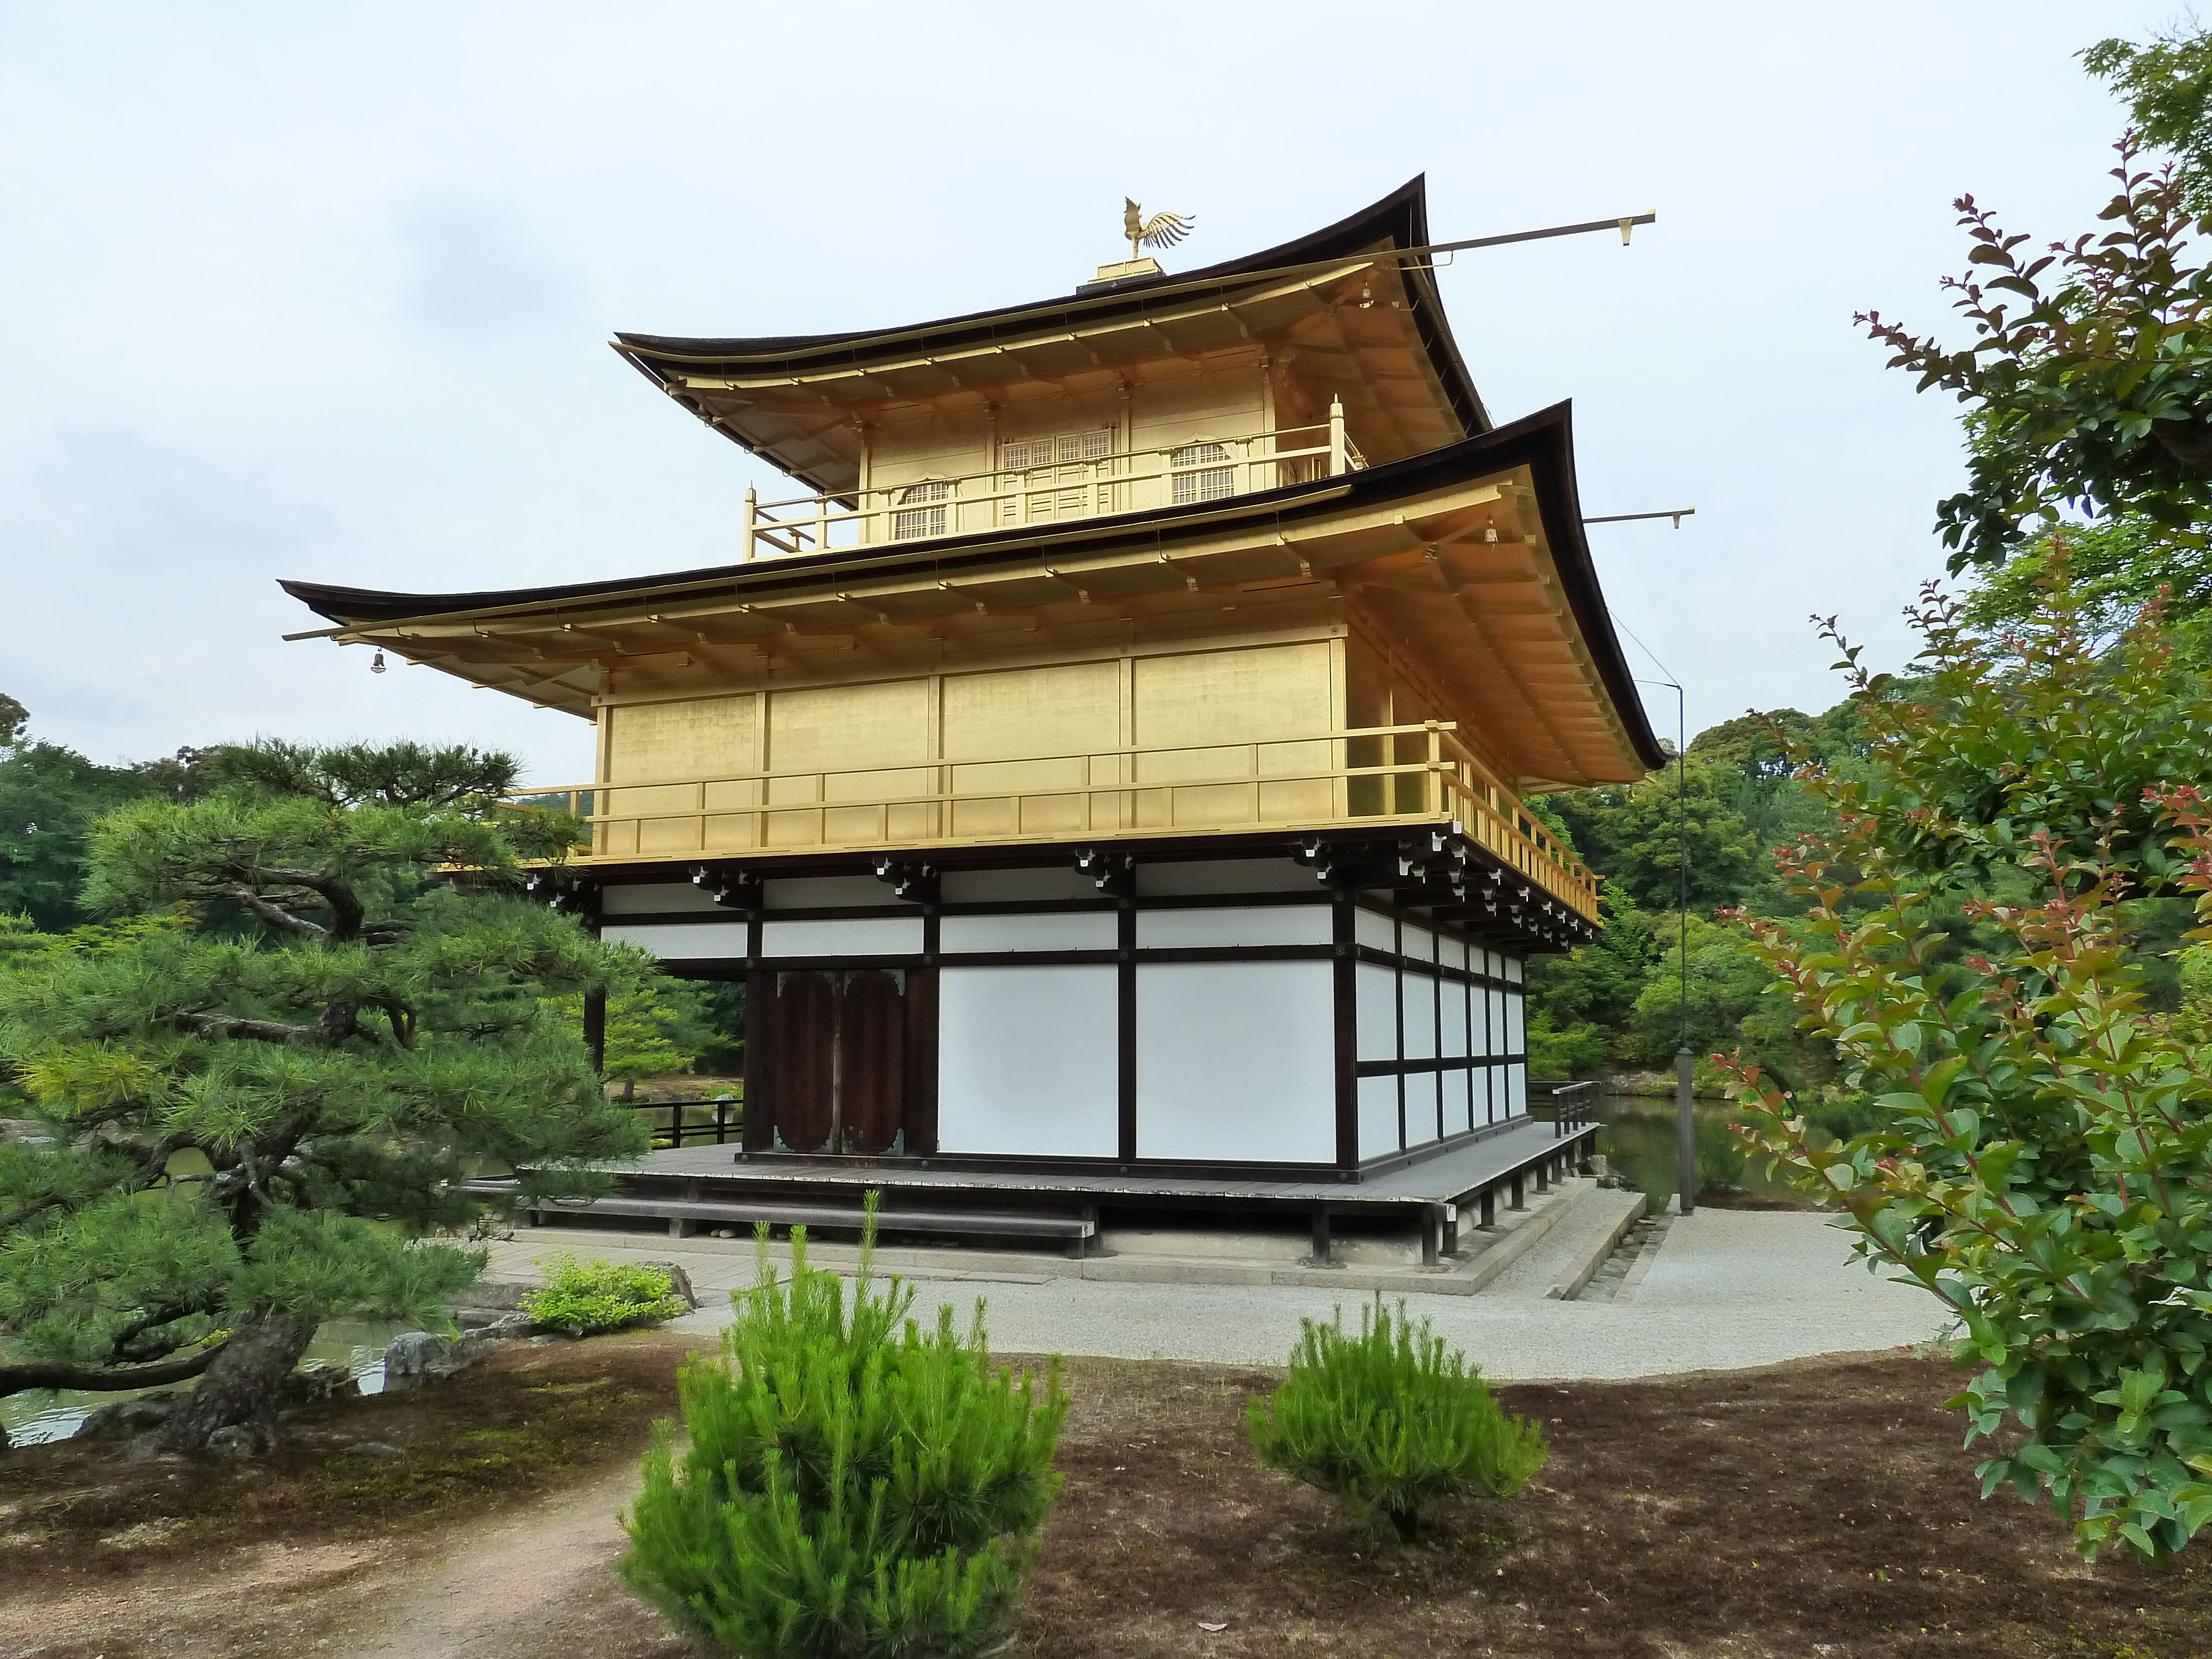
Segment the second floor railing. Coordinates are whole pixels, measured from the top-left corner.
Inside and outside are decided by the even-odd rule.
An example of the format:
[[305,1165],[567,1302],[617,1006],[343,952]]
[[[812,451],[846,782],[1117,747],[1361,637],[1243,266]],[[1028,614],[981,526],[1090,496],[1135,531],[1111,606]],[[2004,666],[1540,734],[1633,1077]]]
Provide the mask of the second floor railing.
[[1341,402],[1333,402],[1328,422],[1249,434],[1199,438],[1147,449],[1115,452],[1108,430],[1000,447],[995,469],[763,502],[749,489],[744,509],[741,556],[747,560],[929,539],[1014,526],[1046,525],[1151,507],[1197,504],[1362,470],[1366,464],[1346,434]]
[[1291,738],[1154,747],[1132,745],[1053,755],[933,760],[841,769],[732,772],[674,778],[647,778],[528,791],[514,799],[514,806],[565,808],[591,826],[579,863],[764,853],[886,849],[1090,837],[1455,821],[1480,846],[1581,916],[1598,916],[1596,879],[1457,738],[1452,722],[1430,722],[1316,732]]

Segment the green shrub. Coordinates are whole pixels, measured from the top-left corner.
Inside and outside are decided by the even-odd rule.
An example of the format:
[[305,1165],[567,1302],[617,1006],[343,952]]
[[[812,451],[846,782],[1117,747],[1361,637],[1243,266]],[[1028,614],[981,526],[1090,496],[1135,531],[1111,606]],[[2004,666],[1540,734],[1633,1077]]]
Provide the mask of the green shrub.
[[1358,1338],[1344,1334],[1340,1307],[1326,1326],[1307,1319],[1285,1382],[1268,1398],[1248,1405],[1248,1429],[1261,1461],[1340,1498],[1379,1537],[1404,1542],[1418,1536],[1420,1510],[1438,1498],[1475,1488],[1501,1498],[1516,1493],[1543,1466],[1549,1451],[1540,1425],[1500,1409],[1466,1356],[1431,1334],[1428,1319],[1412,1322],[1401,1301],[1395,1321],[1378,1297],[1363,1313]]
[[659,1322],[689,1310],[689,1303],[675,1294],[670,1275],[656,1268],[596,1258],[581,1261],[565,1251],[538,1261],[548,1275],[545,1288],[525,1294],[520,1306],[536,1325],[579,1336],[600,1334]]
[[1036,1557],[1043,1522],[1060,1481],[1050,1468],[1067,1404],[1054,1360],[1039,1399],[1034,1377],[990,1366],[980,1302],[964,1339],[945,1306],[929,1334],[907,1315],[915,1292],[895,1276],[879,1291],[872,1280],[872,1214],[849,1308],[838,1278],[807,1266],[803,1229],[793,1229],[791,1279],[782,1283],[767,1258],[765,1229],[757,1287],[732,1294],[736,1313],[718,1358],[687,1364],[679,1385],[690,1446],[678,1461],[672,1423],[661,1423],[644,1464],[644,1488],[625,1524],[633,1546],[621,1569],[629,1583],[689,1632],[710,1638],[742,1659],[955,1659],[995,1647],[1005,1617]]

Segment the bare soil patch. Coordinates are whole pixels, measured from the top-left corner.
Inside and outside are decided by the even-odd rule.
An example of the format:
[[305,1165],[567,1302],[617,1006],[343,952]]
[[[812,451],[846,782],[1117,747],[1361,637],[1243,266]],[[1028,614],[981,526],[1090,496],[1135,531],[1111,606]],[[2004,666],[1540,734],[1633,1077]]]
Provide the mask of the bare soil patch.
[[489,1515],[528,1516],[555,1508],[562,1491],[603,1473],[634,1469],[654,1419],[674,1413],[676,1366],[698,1340],[647,1332],[580,1343],[512,1344],[450,1382],[422,1390],[320,1402],[288,1420],[282,1449],[266,1461],[200,1462],[167,1455],[132,1462],[116,1442],[65,1442],[0,1454],[0,1655],[131,1659],[355,1651],[347,1638]]
[[[1980,1502],[1943,1365],[1894,1355],[1629,1383],[1501,1388],[1510,1408],[1544,1418],[1555,1449],[1549,1467],[1519,1499],[1443,1505],[1420,1547],[1377,1552],[1326,1499],[1258,1466],[1243,1436],[1243,1405],[1273,1373],[1155,1362],[1074,1361],[1062,1490],[1015,1650],[1041,1657],[1493,1655],[1501,1659],[1758,1659],[1778,1655],[1883,1659],[2180,1659],[2212,1652],[2212,1558],[2160,1573],[2117,1561],[2082,1566],[2059,1519],[2007,1497]],[[611,1574],[622,1540],[611,1523],[652,1418],[672,1410],[674,1370],[689,1342],[653,1334],[508,1352],[440,1389],[316,1408],[297,1426],[335,1439],[374,1437],[402,1449],[395,1459],[298,1444],[266,1465],[126,1464],[86,1447],[33,1448],[0,1462],[0,1652],[58,1659],[295,1653],[658,1659],[687,1651]]]

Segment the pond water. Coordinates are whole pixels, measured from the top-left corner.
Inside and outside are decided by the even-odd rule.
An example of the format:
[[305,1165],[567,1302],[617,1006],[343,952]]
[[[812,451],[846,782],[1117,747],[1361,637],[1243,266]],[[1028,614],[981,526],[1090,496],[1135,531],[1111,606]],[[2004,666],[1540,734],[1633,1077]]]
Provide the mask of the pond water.
[[[100,1393],[60,1390],[29,1390],[0,1399],[0,1422],[15,1444],[27,1444],[67,1438],[93,1410],[102,1405],[163,1392],[155,1389]],[[384,1383],[384,1352],[392,1338],[414,1327],[372,1322],[341,1321],[324,1324],[308,1350],[304,1364],[342,1366],[356,1376],[363,1394],[380,1393]]]
[[[1601,1124],[1595,1148],[1623,1177],[1653,1197],[1647,1212],[1655,1214],[1673,1207],[1680,1187],[1675,1102],[1672,1098],[1602,1094],[1594,1097],[1594,1114]],[[1694,1102],[1698,1174],[1701,1191],[1735,1187],[1757,1197],[1796,1200],[1796,1195],[1788,1187],[1770,1179],[1737,1148],[1726,1126],[1733,1108],[1726,1101]]]

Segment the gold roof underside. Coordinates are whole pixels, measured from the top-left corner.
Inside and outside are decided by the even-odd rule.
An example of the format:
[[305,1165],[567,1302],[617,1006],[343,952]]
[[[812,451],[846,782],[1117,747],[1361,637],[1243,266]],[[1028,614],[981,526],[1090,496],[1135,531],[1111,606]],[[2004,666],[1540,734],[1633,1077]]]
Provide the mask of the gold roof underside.
[[[1217,530],[1180,543],[1171,554],[1128,547],[1090,554],[1063,528],[1048,547],[943,578],[916,569],[792,571],[775,592],[636,590],[556,605],[517,605],[356,626],[337,635],[540,704],[590,717],[611,685],[622,696],[697,695],[1032,657],[1133,637],[1218,636],[1334,620],[1366,627],[1401,645],[1450,701],[1448,714],[1507,781],[1523,793],[1640,778],[1645,772],[1563,593],[1525,465],[1481,480],[1296,521],[1226,510]],[[740,580],[785,574],[763,561]],[[1309,500],[1344,493],[1322,484]]]
[[1398,263],[1352,257],[1331,270],[1258,283],[1227,295],[1211,293],[1139,315],[1114,317],[1091,327],[1012,325],[1007,337],[954,349],[902,356],[893,350],[864,362],[793,378],[788,372],[754,378],[725,359],[689,368],[679,356],[617,344],[693,410],[771,463],[833,495],[856,488],[860,477],[861,423],[891,408],[928,409],[952,422],[974,424],[987,404],[1018,410],[1022,398],[1128,385],[1135,388],[1187,375],[1208,359],[1231,353],[1266,353],[1279,386],[1316,400],[1319,412],[1336,396],[1364,456],[1373,465],[1427,452],[1468,435],[1417,329]]

